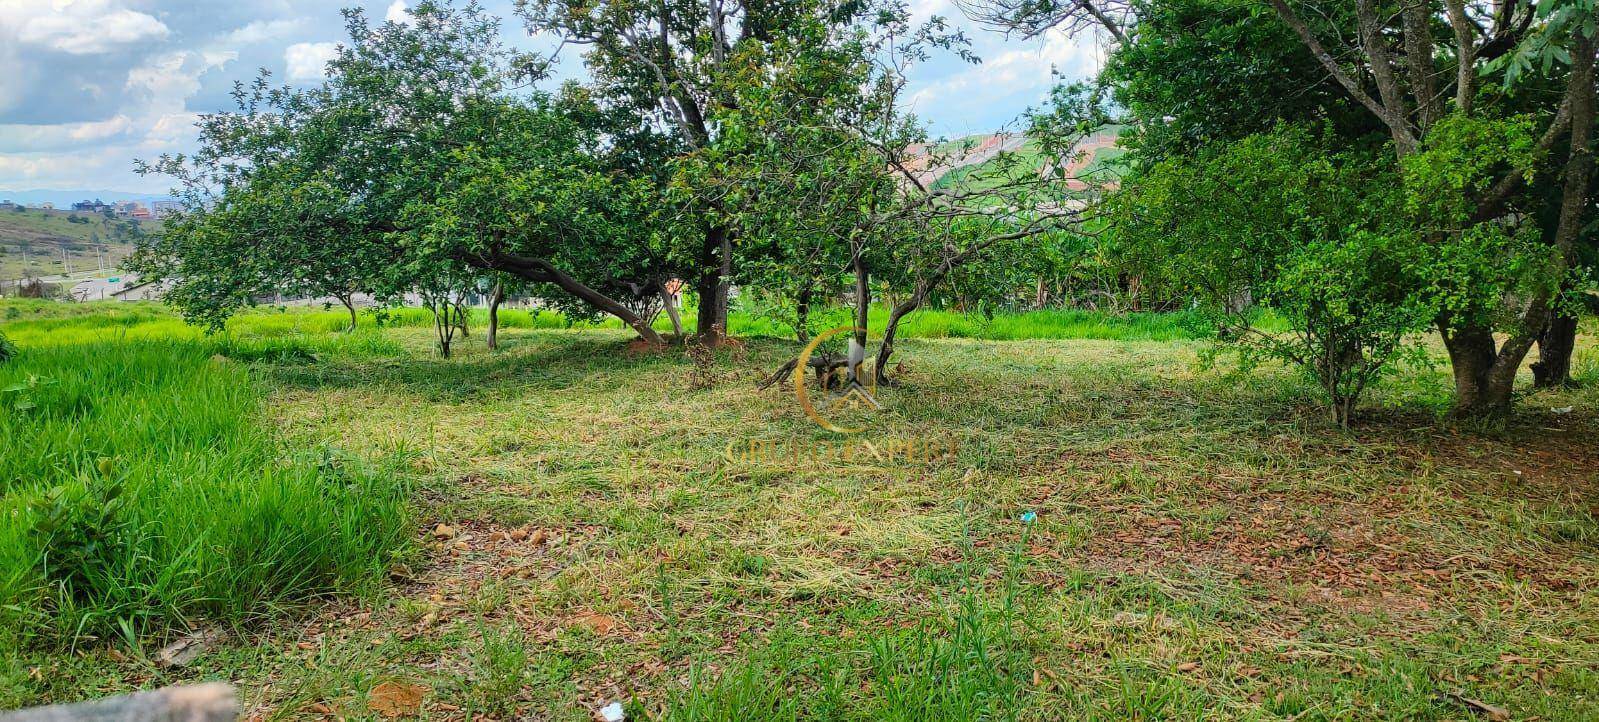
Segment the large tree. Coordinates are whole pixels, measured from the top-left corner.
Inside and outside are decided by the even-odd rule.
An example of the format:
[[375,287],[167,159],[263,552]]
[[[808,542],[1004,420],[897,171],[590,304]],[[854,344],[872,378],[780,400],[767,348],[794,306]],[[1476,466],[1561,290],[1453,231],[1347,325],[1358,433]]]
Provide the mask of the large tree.
[[[941,20],[915,25],[901,7],[876,14],[872,23],[835,37],[827,24],[815,24],[771,48],[783,52],[785,73],[776,82],[736,95],[736,110],[724,114],[728,142],[718,151],[743,160],[713,165],[743,170],[716,186],[723,196],[742,196],[741,226],[750,242],[773,250],[767,277],[786,279],[777,285],[790,293],[801,338],[809,335],[804,323],[819,293],[839,290],[851,305],[853,332],[844,358],[813,359],[824,371],[841,364],[847,384],[862,384],[867,374],[885,384],[900,322],[927,303],[953,275],[1001,256],[1013,260],[1022,248],[1077,217],[1061,185],[1050,181],[1049,169],[1061,166],[1083,128],[1075,124],[1041,122],[1004,140],[1035,149],[1025,157],[1013,148],[982,155],[971,167],[951,170],[964,156],[976,154],[970,143],[931,143],[919,119],[906,113],[902,100],[910,67],[938,51],[962,52],[962,39],[947,32]],[[873,369],[864,368],[874,289],[887,289],[892,300]],[[787,366],[770,378],[774,382],[792,368]]]
[[642,166],[667,171],[661,194],[670,203],[662,209],[684,236],[686,247],[674,254],[691,264],[688,275],[698,298],[697,333],[712,343],[726,328],[730,288],[740,278],[739,258],[771,249],[767,245],[751,242],[744,222],[757,198],[748,193],[728,194],[723,177],[740,177],[758,159],[740,152],[752,139],[729,131],[736,126],[744,134],[766,132],[730,119],[750,96],[779,85],[821,104],[835,88],[826,77],[818,88],[804,88],[807,77],[793,72],[796,54],[829,53],[863,21],[870,22],[877,11],[898,12],[892,4],[819,0],[746,1],[742,0],[673,0],[585,3],[568,0],[518,0],[519,9],[533,32],[548,32],[585,49],[584,58],[593,80],[587,85],[600,105],[618,117],[632,120],[617,140],[638,149]]
[[1285,120],[1330,128],[1354,148],[1384,143],[1410,200],[1418,238],[1458,264],[1434,266],[1442,275],[1417,292],[1442,294],[1434,324],[1443,336],[1454,368],[1459,412],[1496,415],[1508,409],[1517,371],[1561,305],[1562,289],[1569,289],[1594,197],[1591,184],[1594,107],[1595,3],[1591,0],[1504,0],[1489,4],[1450,0],[1323,2],[1316,0],[1154,0],[1137,4],[1094,0],[979,0],[972,10],[990,22],[1031,33],[1052,27],[1103,30],[1119,44],[1107,75],[1142,128],[1133,141],[1148,163],[1262,131],[1262,124]]
[[[638,212],[627,203],[648,204],[605,170],[602,131],[543,94],[523,89],[537,65],[500,47],[498,21],[473,3],[423,2],[412,10],[413,22],[371,25],[359,10],[346,11],[349,39],[329,65],[325,83],[310,89],[273,87],[264,76],[236,91],[240,111],[206,116],[200,126],[200,153],[162,158],[144,169],[176,176],[188,213],[159,243],[146,245],[139,266],[179,284],[175,300],[191,314],[214,323],[265,288],[298,288],[313,268],[346,266],[356,279],[376,278],[379,292],[394,296],[437,286],[438,278],[403,275],[404,268],[424,274],[455,264],[485,272],[505,272],[536,285],[539,293],[618,318],[652,343],[662,340],[615,292],[632,280],[658,276],[648,265],[657,259],[633,242]],[[506,205],[473,207],[479,201]]]

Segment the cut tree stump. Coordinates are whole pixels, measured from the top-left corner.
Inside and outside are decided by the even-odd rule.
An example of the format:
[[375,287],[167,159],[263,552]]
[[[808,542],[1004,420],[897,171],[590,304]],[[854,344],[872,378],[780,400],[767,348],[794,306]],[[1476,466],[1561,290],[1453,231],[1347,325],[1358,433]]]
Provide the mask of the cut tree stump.
[[0,722],[230,722],[236,719],[238,713],[234,690],[227,684],[212,683],[192,686],[174,687],[76,704],[51,706],[11,712],[0,712]]

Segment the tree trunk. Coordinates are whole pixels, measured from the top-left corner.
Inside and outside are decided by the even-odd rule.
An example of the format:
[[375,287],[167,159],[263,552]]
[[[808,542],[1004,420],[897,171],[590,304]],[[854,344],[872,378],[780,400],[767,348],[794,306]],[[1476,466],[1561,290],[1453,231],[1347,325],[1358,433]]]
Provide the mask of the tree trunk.
[[1492,382],[1497,356],[1495,342],[1490,329],[1474,326],[1443,330],[1444,342],[1449,355],[1455,383],[1455,416],[1496,416],[1507,412],[1510,404],[1510,387]]
[[855,276],[855,300],[854,331],[850,338],[846,379],[848,383],[860,384],[860,368],[863,364],[867,341],[871,295],[869,276],[863,256],[863,249],[856,247],[852,256],[852,265]]
[[454,312],[454,322],[460,334],[463,339],[469,338],[469,331],[468,304],[467,297],[463,294],[461,299],[453,304]]
[[1538,340],[1539,360],[1532,364],[1536,388],[1552,388],[1572,385],[1570,371],[1579,319],[1562,311],[1554,314]]
[[887,374],[887,365],[894,351],[894,345],[897,335],[897,328],[902,318],[916,308],[921,303],[914,294],[912,299],[894,307],[889,316],[876,358],[875,371],[875,378],[879,384],[892,386],[894,382]]
[[504,300],[505,295],[503,282],[496,282],[489,299],[488,318],[488,327],[486,333],[486,341],[488,349],[493,350],[498,349],[498,342],[497,337],[499,325],[499,309]]
[[357,327],[357,311],[353,301],[353,294],[351,295],[339,296],[338,300],[347,308],[350,322],[347,331],[354,332]]
[[887,373],[887,366],[894,351],[898,325],[904,317],[918,309],[944,276],[940,274],[919,285],[905,301],[893,307],[890,313],[876,359],[875,379],[880,384],[893,386],[893,381]]
[[[1590,186],[1593,169],[1592,132],[1596,114],[1595,60],[1596,45],[1595,38],[1584,36],[1579,28],[1574,31],[1571,72],[1567,94],[1571,111],[1571,148],[1566,164],[1561,209],[1554,244],[1565,260],[1562,270],[1575,260],[1576,243],[1582,232],[1591,197]],[[1552,312],[1539,338],[1540,361],[1533,366],[1537,386],[1549,386],[1569,383],[1570,362],[1575,340],[1577,319],[1556,311]]]
[[[1529,303],[1521,319],[1522,325],[1496,352],[1491,330],[1486,328],[1448,329],[1444,337],[1455,369],[1457,395],[1456,414],[1479,416],[1496,416],[1508,413],[1516,375],[1528,352],[1549,324],[1554,299],[1551,291],[1539,291]],[[1570,109],[1571,124],[1570,149],[1565,166],[1560,213],[1551,243],[1559,256],[1554,273],[1563,276],[1574,260],[1576,241],[1580,236],[1590,199],[1589,181],[1593,163],[1591,141],[1596,109],[1594,78],[1595,41],[1578,31],[1572,49],[1572,64],[1566,90],[1566,102]]]
[[697,335],[700,341],[715,346],[727,335],[728,308],[732,271],[732,258],[731,237],[725,228],[713,227],[707,230],[701,258],[702,267],[700,277],[696,283],[696,291],[699,297],[699,306],[697,314]]
[[446,359],[451,358],[451,347],[454,330],[447,318],[441,323],[436,320],[436,329],[441,357]]
[[807,283],[797,296],[796,303],[796,323],[795,332],[798,343],[808,344],[810,340],[808,324],[811,308],[811,302],[814,291],[814,284]]
[[676,296],[668,290],[665,284],[660,284],[658,290],[664,309],[670,320],[674,333],[680,340],[683,335],[683,328]]

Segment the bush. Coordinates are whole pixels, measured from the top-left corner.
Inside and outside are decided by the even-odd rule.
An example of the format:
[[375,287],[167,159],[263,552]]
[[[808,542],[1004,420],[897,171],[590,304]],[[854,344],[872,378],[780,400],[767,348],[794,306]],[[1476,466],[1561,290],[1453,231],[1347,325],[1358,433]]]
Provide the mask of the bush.
[[67,345],[33,350],[21,361],[0,367],[0,437],[14,440],[0,462],[0,594],[0,644],[72,644],[86,639],[157,634],[210,620],[241,624],[331,592],[357,590],[377,580],[409,536],[399,476],[346,460],[327,450],[284,453],[260,418],[260,396],[242,364],[212,357],[215,348],[203,343]]
[[0,365],[15,359],[19,352],[15,345],[4,333],[0,333]]
[[[1199,300],[1221,330],[1219,338],[1239,353],[1246,366],[1268,359],[1293,364],[1316,383],[1335,423],[1347,424],[1362,394],[1403,358],[1420,353],[1413,334],[1428,329],[1438,311],[1424,270],[1434,250],[1421,241],[1406,213],[1398,169],[1381,154],[1330,148],[1302,128],[1284,127],[1190,157],[1164,161],[1134,177],[1109,202],[1116,220],[1113,242],[1128,264],[1153,284],[1179,289]],[[1286,332],[1258,327],[1262,307],[1288,326]]]

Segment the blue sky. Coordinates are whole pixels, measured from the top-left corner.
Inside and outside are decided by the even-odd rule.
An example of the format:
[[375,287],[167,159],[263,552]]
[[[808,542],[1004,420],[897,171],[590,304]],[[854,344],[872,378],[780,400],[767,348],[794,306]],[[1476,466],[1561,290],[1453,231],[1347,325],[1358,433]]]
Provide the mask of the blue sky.
[[[372,18],[404,19],[404,0],[0,0],[0,189],[92,189],[159,193],[166,188],[163,179],[138,177],[132,170],[132,160],[191,148],[196,114],[232,108],[228,93],[234,81],[248,79],[261,67],[293,85],[318,82],[323,64],[344,32],[339,7],[362,6]],[[967,30],[983,63],[975,66],[945,56],[915,70],[907,103],[940,135],[956,136],[995,130],[1047,95],[1054,68],[1071,78],[1089,76],[1100,58],[1093,39],[1054,35],[1031,41],[1014,40],[973,26],[950,0],[911,0],[917,16],[943,15]],[[486,0],[484,6],[505,20],[506,41],[523,48],[550,48],[550,39],[529,36],[511,12],[511,0]],[[569,77],[583,74],[578,53],[567,51],[561,71]]]

